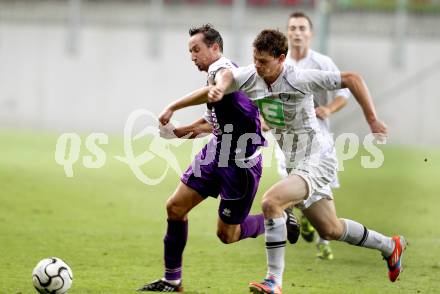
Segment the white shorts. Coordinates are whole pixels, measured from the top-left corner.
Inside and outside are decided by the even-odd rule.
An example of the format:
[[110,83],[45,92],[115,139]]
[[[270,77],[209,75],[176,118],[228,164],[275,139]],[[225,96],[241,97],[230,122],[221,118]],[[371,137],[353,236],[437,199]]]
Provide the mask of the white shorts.
[[[277,164],[277,171],[281,178],[286,178],[289,174],[287,171],[286,164],[286,160],[285,156],[283,152],[277,143],[275,141],[274,149],[275,153],[275,157]],[[339,188],[340,186],[337,174],[336,174],[332,183],[330,183],[330,187],[333,188]],[[336,155],[336,150],[333,148],[328,150],[326,156],[333,157],[337,160]],[[331,145],[332,146],[335,144]]]
[[337,175],[337,168],[338,164],[337,159],[329,154],[321,154],[318,159],[303,160],[300,164],[296,164],[294,168],[288,169],[289,175],[297,175],[304,179],[307,185],[308,193],[306,199],[296,205],[299,209],[305,209],[309,207],[314,203],[324,198],[332,200],[333,198],[332,188],[338,186]]
[[[303,210],[308,208],[313,204],[322,199],[334,200],[333,195],[333,194],[329,184],[326,187],[319,191],[314,192],[313,194],[308,196],[307,198],[294,206],[298,208],[298,209]],[[305,178],[301,176],[303,179]]]

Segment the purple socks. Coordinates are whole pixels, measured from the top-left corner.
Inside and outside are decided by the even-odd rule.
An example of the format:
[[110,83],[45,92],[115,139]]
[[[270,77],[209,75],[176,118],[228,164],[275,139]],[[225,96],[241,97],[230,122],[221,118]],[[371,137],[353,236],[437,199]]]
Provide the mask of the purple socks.
[[[188,234],[188,221],[174,220],[167,220],[168,224],[167,231],[164,240],[164,249],[165,271],[164,276],[166,280],[180,280],[182,276],[182,258],[184,249],[186,245]],[[248,238],[255,238],[264,233],[264,218],[262,214],[257,215],[249,215],[240,226],[241,228],[240,240]]]
[[263,214],[259,214],[257,215],[249,215],[240,226],[241,226],[241,230],[240,239],[241,240],[251,237],[251,238],[255,238],[264,233],[265,229],[264,228],[264,218]]
[[177,280],[181,279],[182,269],[182,258],[184,249],[187,241],[188,233],[188,221],[174,220],[167,220],[168,224],[167,230],[166,234],[164,238],[164,250],[165,270],[165,274],[164,276],[166,280]]

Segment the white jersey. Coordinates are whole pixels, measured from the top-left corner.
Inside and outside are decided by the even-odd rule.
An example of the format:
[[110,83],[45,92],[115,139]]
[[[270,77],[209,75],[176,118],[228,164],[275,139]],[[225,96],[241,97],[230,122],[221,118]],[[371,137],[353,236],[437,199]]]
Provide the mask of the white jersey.
[[223,56],[210,65],[207,71],[208,75],[208,82],[212,85],[215,78],[215,76],[220,69],[229,69],[236,68],[232,61],[227,58]]
[[[324,55],[317,52],[313,50],[309,49],[307,55],[302,59],[297,61],[291,57],[290,52],[288,52],[285,62],[287,64],[298,67],[302,69],[314,69],[328,71],[339,71],[338,67],[335,64],[330,57]],[[333,91],[322,90],[314,93],[314,101],[315,107],[328,105],[330,101],[336,97],[341,96],[347,99],[349,98],[351,94],[349,90],[345,88],[346,89],[340,89]],[[323,119],[318,119],[320,126],[324,136],[329,137],[328,139],[333,140],[330,135],[330,127],[329,118]]]
[[322,91],[332,91],[341,88],[341,73],[336,71],[304,70],[284,63],[283,70],[275,82],[268,86],[264,80],[257,73],[254,65],[233,70],[234,81],[227,92],[241,90],[260,107],[260,112],[268,126],[272,128],[272,132],[286,159],[286,169],[288,173],[298,175],[306,181],[308,188],[308,198],[296,206],[302,209],[307,208],[315,202],[323,198],[332,199],[331,183],[335,182],[337,170],[337,160],[334,145],[322,136],[316,115],[313,99],[313,94]]
[[341,85],[340,72],[335,72],[312,70],[304,70],[285,64],[282,72],[275,82],[269,86],[257,73],[253,64],[243,68],[233,69],[234,81],[228,92],[242,90],[259,106],[261,114],[267,123],[274,131],[274,135],[286,158],[287,171],[313,169],[322,162],[321,168],[328,170],[329,177],[334,177],[336,168],[333,145],[329,145],[322,137],[314,110],[313,93],[318,91],[339,89]]

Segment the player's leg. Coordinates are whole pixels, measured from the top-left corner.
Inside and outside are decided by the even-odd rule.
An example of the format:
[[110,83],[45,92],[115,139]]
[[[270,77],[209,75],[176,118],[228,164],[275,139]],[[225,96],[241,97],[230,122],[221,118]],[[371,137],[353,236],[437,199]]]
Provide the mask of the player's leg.
[[[293,212],[293,206],[290,206],[285,209],[287,216],[286,222],[287,232],[287,239],[291,244],[295,244],[299,237],[299,233],[303,234],[303,226],[299,225],[298,221]],[[282,150],[279,145],[275,141],[274,148],[275,154],[275,158],[277,162],[277,170],[280,177],[284,179],[289,176],[286,169],[286,159],[284,154]],[[314,228],[307,222],[312,230],[313,229],[312,236],[313,237]],[[307,221],[306,218],[303,219]]]
[[308,242],[313,242],[313,241],[315,238],[315,229],[304,215],[305,214],[301,214],[300,219],[300,221],[301,235],[304,240]]
[[[262,213],[254,215],[248,215],[255,195],[250,198],[247,197],[239,200],[221,200],[219,208],[219,214],[217,230],[217,235],[222,242],[226,244],[232,243],[249,238],[255,238],[264,233],[264,217]],[[288,239],[293,245],[298,240],[299,234],[299,226],[296,218],[291,209],[285,209],[286,212],[284,216]]]
[[218,218],[217,231],[217,235],[222,242],[226,244],[232,243],[248,238],[255,238],[264,233],[264,218],[262,214],[256,215],[250,215],[246,218],[244,222],[240,224],[228,224],[224,222],[221,218]]
[[168,199],[166,204],[167,216],[169,220],[183,221],[187,220],[187,214],[196,206],[206,198],[202,196],[194,189],[184,183],[180,182],[172,196]]
[[318,252],[316,255],[319,258],[325,260],[331,260],[334,258],[332,250],[330,245],[330,241],[324,239],[316,233],[316,230],[303,213],[301,213],[300,218],[300,234],[304,240],[310,243],[316,239],[316,245]]
[[249,212],[253,202],[248,199],[232,200],[223,200],[222,198],[219,208],[219,216],[217,226],[217,235],[222,242],[226,244],[233,243],[248,238],[255,238],[264,233],[264,219],[263,214],[249,215]]
[[[188,222],[187,215],[189,211],[210,195],[218,195],[219,189],[213,178],[215,167],[213,163],[198,164],[198,160],[203,162],[207,151],[207,145],[198,154],[193,162],[181,177],[181,182],[172,196],[168,199],[166,207],[167,207],[168,223],[166,234],[164,238],[164,259],[165,269],[164,278],[144,286],[140,291],[178,292],[183,290],[181,285],[182,269],[182,258],[188,235]],[[194,171],[193,167],[197,167],[198,176]]]
[[336,210],[334,205],[334,201],[326,198],[322,198],[315,202],[309,207],[302,210],[304,216],[308,218],[311,223],[316,229],[321,237],[327,240],[338,240],[342,235],[344,231],[344,226],[342,222],[337,218],[336,214]]
[[[236,242],[240,240],[241,229],[239,224],[229,224],[225,223],[219,218],[218,217],[217,226],[217,235],[220,240],[225,244],[228,244]],[[264,226],[263,229],[264,231]]]
[[303,211],[322,237],[328,240],[337,240],[344,241],[350,244],[380,250],[383,254],[387,256],[391,255],[394,245],[390,237],[387,237],[374,231],[366,229],[364,226],[354,221],[346,219],[339,219],[336,214],[334,203],[332,200],[322,199],[312,204],[309,208],[303,210]]
[[322,199],[312,204],[309,208],[302,210],[312,224],[317,230],[322,237],[328,240],[336,240],[345,242],[349,244],[379,250],[387,261],[389,269],[389,279],[394,282],[400,273],[401,268],[400,263],[400,258],[407,245],[403,237],[389,237],[370,229],[355,221],[337,217],[334,202],[327,199]]
[[[317,233],[318,236],[316,244],[318,251],[319,252],[315,255],[319,258],[325,260],[332,260],[334,257],[332,249],[330,245],[330,241],[323,238],[318,234]],[[332,190],[335,188],[339,188],[339,181],[337,175],[336,176],[334,180],[330,185],[330,186],[325,188],[329,194],[332,194]],[[309,225],[313,228],[313,226]]]
[[249,215],[255,196],[257,192],[262,171],[261,156],[255,159],[254,165],[246,168],[242,168],[232,165],[226,168],[221,168],[216,171],[222,180],[220,184],[220,193],[222,197],[219,207],[218,213],[219,217],[218,219],[217,234],[219,238],[223,243],[227,244],[248,238],[255,238],[264,233],[264,218],[262,214],[253,215]]
[[173,194],[168,200],[166,206],[168,216],[166,233],[164,239],[164,258],[165,270],[163,278],[143,286],[138,291],[174,292],[179,292],[183,291],[181,280],[182,274],[182,260],[184,248],[185,248],[188,234],[188,222],[187,215],[189,211],[205,199],[195,190],[183,183],[179,183],[178,187]]
[[164,238],[164,248],[165,270],[164,278],[169,281],[174,281],[174,283],[179,283],[181,279],[182,269],[182,258],[184,249],[186,245],[188,234],[188,220],[187,215],[191,209],[204,200],[204,198],[197,191],[183,183],[179,183],[178,187],[172,196],[168,200],[166,205],[168,218],[167,220],[168,224],[166,234]]
[[250,282],[250,289],[256,293],[281,293],[282,281],[282,277],[284,269],[284,259],[286,239],[286,223],[284,209],[290,205],[294,205],[304,200],[308,196],[309,186],[305,179],[297,175],[291,175],[275,184],[267,191],[263,197],[262,206],[263,212],[265,219],[265,235],[268,270],[264,282]]
[[[332,260],[333,258],[333,254],[332,250],[330,246],[330,241],[327,240],[322,237],[317,232],[318,237],[316,241],[316,246],[318,250],[318,252],[316,255],[318,258],[326,260]],[[301,218],[301,236],[307,240],[307,237],[313,237],[307,241],[312,242],[315,234],[315,229],[311,223],[310,223],[305,214],[303,209],[303,212]],[[307,233],[311,233],[311,236],[310,235],[310,234]]]
[[330,241],[325,239],[324,239],[318,235],[318,237],[316,245],[318,252],[316,255],[319,259],[326,260],[333,260],[334,257],[333,252],[330,245]]

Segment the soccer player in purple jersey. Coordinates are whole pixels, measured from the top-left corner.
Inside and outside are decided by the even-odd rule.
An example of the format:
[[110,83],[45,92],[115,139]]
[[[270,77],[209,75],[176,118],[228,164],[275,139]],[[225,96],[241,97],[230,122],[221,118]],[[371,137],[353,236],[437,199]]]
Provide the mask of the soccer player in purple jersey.
[[[216,197],[220,194],[221,198],[218,212],[217,235],[223,243],[228,244],[250,237],[255,238],[264,233],[264,218],[262,214],[254,215],[249,214],[259,183],[262,172],[262,160],[259,148],[265,145],[265,140],[261,133],[258,108],[241,92],[234,92],[224,97],[221,101],[207,104],[207,110],[203,118],[187,126],[171,130],[176,137],[188,136],[192,138],[211,130],[214,136],[202,149],[182,176],[175,193],[167,200],[168,227],[164,240],[164,250],[165,272],[163,278],[143,286],[139,291],[174,292],[182,292],[182,258],[187,239],[188,229],[188,213],[209,196]],[[166,107],[159,118],[162,133],[166,133],[165,125],[169,126],[170,119],[176,110],[196,104],[208,103],[207,93],[215,79],[215,75],[225,69],[234,67],[233,62],[222,56],[223,42],[221,36],[210,24],[190,30],[189,50],[193,61],[200,71],[206,71],[208,75],[208,86],[183,97]],[[299,235],[299,229],[293,214],[285,214],[286,224],[293,229],[291,234]],[[199,96],[201,90],[205,92],[204,99],[194,99]]]

